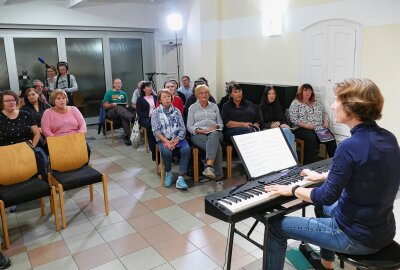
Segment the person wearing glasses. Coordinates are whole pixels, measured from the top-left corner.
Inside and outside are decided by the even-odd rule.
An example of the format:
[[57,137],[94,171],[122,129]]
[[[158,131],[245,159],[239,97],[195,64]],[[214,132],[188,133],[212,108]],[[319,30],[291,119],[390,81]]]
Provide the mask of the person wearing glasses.
[[1,92],[0,97],[0,146],[2,146],[20,143],[30,141],[33,147],[36,147],[38,143],[40,138],[40,134],[38,126],[35,121],[32,115],[28,112],[17,109],[17,107],[19,104],[19,99],[18,95],[14,92],[10,90],[6,90]]
[[44,85],[42,81],[38,79],[35,79],[33,82],[34,85],[37,92],[39,96],[39,100],[43,103],[45,104],[48,103],[48,100],[45,95]]

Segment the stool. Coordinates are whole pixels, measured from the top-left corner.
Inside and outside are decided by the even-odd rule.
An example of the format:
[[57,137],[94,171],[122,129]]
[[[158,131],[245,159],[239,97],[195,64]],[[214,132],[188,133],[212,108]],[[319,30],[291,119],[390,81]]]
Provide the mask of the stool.
[[383,248],[375,254],[365,255],[351,255],[340,253],[336,253],[340,261],[340,267],[344,269],[344,262],[348,263],[351,265],[356,267],[356,269],[374,269],[378,270],[400,269],[400,245],[393,240],[389,245]]
[[[160,164],[160,174],[161,186],[164,186],[164,179],[165,173],[162,160],[161,153],[158,148],[158,144],[156,144],[155,147],[156,156],[155,165],[156,174],[158,174],[159,169],[158,167]],[[199,181],[199,175],[198,160],[199,150],[198,148],[194,148],[192,149],[193,159],[193,175],[194,181],[195,183]]]

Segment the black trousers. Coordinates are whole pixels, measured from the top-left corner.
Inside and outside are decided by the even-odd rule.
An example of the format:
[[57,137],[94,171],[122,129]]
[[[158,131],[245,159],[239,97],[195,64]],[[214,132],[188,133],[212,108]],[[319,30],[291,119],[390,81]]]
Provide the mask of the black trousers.
[[[318,161],[318,157],[319,147],[320,143],[318,138],[313,130],[302,128],[298,128],[293,131],[294,134],[296,138],[302,139],[304,142],[304,164],[309,164]],[[333,157],[337,147],[336,141],[334,139],[333,141],[325,142],[326,147],[329,157]]]

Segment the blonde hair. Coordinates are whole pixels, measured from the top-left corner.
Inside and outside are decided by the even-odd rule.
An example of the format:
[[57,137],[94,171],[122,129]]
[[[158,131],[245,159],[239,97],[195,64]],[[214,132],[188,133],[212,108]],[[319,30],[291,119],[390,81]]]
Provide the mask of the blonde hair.
[[64,90],[60,89],[55,89],[51,94],[49,98],[50,103],[53,107],[55,104],[55,100],[58,95],[61,94],[66,98],[68,104],[68,98],[67,94]]
[[348,79],[344,81],[336,84],[335,83],[334,90],[337,99],[342,105],[345,112],[349,115],[353,115],[361,120],[361,121],[366,122],[377,120],[382,117],[382,112],[384,101],[384,99],[379,88],[375,83],[368,79]]
[[194,92],[195,94],[196,100],[198,97],[199,93],[203,90],[207,90],[207,91],[210,96],[210,91],[208,86],[204,84],[203,85],[199,85],[196,87]]

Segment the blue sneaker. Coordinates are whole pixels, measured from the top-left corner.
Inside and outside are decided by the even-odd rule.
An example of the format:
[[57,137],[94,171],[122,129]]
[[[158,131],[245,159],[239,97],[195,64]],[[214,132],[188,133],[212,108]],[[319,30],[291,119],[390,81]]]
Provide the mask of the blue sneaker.
[[170,187],[172,184],[172,172],[167,172],[165,173],[164,182],[164,186],[166,187]]
[[178,176],[178,178],[176,182],[176,188],[179,189],[184,189],[184,190],[188,189],[188,186],[183,177],[184,176]]

